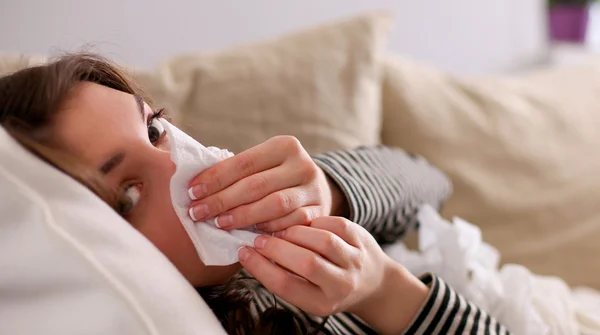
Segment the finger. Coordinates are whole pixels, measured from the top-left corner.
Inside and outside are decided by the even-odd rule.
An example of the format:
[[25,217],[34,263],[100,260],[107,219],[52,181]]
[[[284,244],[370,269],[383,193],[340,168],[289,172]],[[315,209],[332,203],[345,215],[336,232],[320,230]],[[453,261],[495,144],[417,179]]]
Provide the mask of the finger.
[[275,233],[275,236],[299,246],[318,253],[334,264],[342,268],[348,268],[351,263],[349,260],[358,255],[358,249],[350,245],[338,236],[329,231],[305,226],[294,226],[282,231]]
[[310,306],[315,302],[323,300],[324,295],[320,288],[309,282],[292,274],[279,266],[273,263],[250,247],[245,247],[240,249],[239,254],[240,264],[256,279],[265,286],[266,289],[290,303],[297,306]]
[[281,239],[267,235],[259,235],[254,242],[254,246],[256,251],[267,258],[274,261],[280,266],[315,284],[324,290],[329,289],[333,282],[335,284],[335,278],[340,278],[344,277],[343,270],[322,257],[316,253],[312,251]]
[[322,216],[317,218],[316,218],[310,223],[310,227],[325,230],[331,232],[339,237],[349,244],[355,247],[360,248],[362,245],[360,236],[364,228],[360,227],[359,225],[344,218],[328,216]]
[[220,191],[247,176],[272,168],[281,164],[290,153],[285,150],[286,146],[282,145],[280,137],[274,137],[261,144],[253,147],[234,156],[222,161],[207,169],[194,178],[190,184],[189,193],[193,200],[202,198]]
[[294,187],[272,193],[261,199],[253,203],[241,206],[232,210],[225,214],[218,217],[217,220],[220,228],[229,230],[241,228],[277,219],[286,216],[299,208],[312,205],[318,203],[318,197],[307,190],[303,187]]
[[305,206],[295,210],[291,213],[285,216],[276,219],[261,223],[257,224],[256,227],[258,229],[265,232],[275,232],[280,231],[292,226],[299,225],[309,225],[312,220],[322,215],[321,208],[320,206]]
[[[196,221],[201,221],[210,217],[214,217],[227,211],[245,204],[249,204],[257,201],[274,192],[299,185],[302,181],[302,176],[280,166],[246,177],[223,190],[207,197],[201,200],[193,201],[190,206],[190,217]],[[234,221],[226,223],[226,220],[220,220],[224,223],[221,227],[232,226],[234,222],[238,222],[235,215]],[[240,228],[260,221],[250,223],[240,222],[235,227]]]

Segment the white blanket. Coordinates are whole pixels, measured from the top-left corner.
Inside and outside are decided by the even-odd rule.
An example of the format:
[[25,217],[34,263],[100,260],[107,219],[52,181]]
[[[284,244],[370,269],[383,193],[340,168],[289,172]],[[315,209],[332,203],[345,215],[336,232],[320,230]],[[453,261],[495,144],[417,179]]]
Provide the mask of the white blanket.
[[571,334],[600,335],[600,293],[588,288],[571,289],[559,278],[534,275],[523,266],[510,264],[499,267],[499,255],[496,249],[482,241],[479,228],[463,220],[456,218],[450,223],[439,216],[435,209],[427,205],[419,211],[420,230],[419,235],[419,251],[408,250],[404,244],[399,242],[385,248],[386,253],[416,275],[420,275],[426,272],[434,273],[443,279],[460,294],[496,318],[515,334],[539,335],[546,334]]

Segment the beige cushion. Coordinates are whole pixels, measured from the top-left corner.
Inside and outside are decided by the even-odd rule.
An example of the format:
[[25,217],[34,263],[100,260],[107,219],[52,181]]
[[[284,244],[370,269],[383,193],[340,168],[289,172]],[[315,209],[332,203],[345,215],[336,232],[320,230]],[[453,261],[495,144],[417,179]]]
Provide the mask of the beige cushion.
[[133,75],[136,82],[144,92],[146,96],[146,100],[150,100],[154,108],[166,108],[168,112],[168,117],[173,124],[179,125],[180,121],[179,107],[182,106],[187,98],[188,92],[179,88],[180,85],[175,84],[170,80],[169,75],[164,75],[158,70],[137,69],[130,67],[130,71]]
[[[168,102],[174,109],[173,113],[181,128],[204,144],[213,145],[239,152],[276,135],[284,134],[297,136],[309,152],[314,153],[335,149],[380,143],[380,54],[392,20],[390,15],[385,13],[373,13],[314,28],[262,43],[237,47],[229,50],[208,54],[187,54],[168,61],[158,71],[166,90],[180,94],[174,101]],[[164,101],[157,97],[157,104]]]
[[561,276],[572,284],[583,284],[600,288],[600,141],[600,62],[579,67],[552,70],[511,78],[459,78],[404,59],[391,59],[387,62],[383,96],[383,142],[421,154],[436,164],[452,178],[455,193],[445,207],[444,216],[459,216],[478,224],[483,230],[484,238],[500,249],[504,261],[524,264],[536,272]]
[[5,54],[0,56],[0,76],[6,75],[25,68],[45,63],[46,62],[46,58],[42,56],[23,55],[15,54]]

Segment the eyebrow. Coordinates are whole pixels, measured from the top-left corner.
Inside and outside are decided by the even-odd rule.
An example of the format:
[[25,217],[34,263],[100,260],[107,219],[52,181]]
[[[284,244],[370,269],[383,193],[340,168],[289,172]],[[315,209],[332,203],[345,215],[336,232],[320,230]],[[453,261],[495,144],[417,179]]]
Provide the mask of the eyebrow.
[[114,170],[117,166],[123,162],[125,158],[125,154],[123,152],[119,152],[100,167],[100,172],[103,174],[107,174]]
[[144,100],[141,96],[137,95],[134,95],[134,98],[137,104],[139,112],[140,112],[141,116],[143,122],[145,122],[145,113]]
[[[111,158],[105,163],[99,169],[101,173],[105,175],[109,173],[115,169],[119,165],[124,161],[125,157],[125,153],[119,152]],[[145,114],[144,101],[142,97],[134,94],[134,98],[138,107],[141,116],[142,122],[145,122]]]

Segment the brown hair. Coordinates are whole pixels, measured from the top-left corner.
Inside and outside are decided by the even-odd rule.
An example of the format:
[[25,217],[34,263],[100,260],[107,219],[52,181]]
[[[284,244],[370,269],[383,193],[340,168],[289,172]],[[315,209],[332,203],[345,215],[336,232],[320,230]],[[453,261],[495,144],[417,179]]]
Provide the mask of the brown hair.
[[[28,68],[0,78],[0,124],[19,142],[31,152],[86,186],[118,212],[125,203],[120,191],[107,188],[101,175],[61,149],[60,144],[53,141],[52,126],[55,117],[77,84],[81,82],[91,82],[134,95],[145,96],[142,92],[126,74],[115,65],[97,55],[85,54],[74,54],[65,56],[45,65]],[[289,311],[275,306],[270,308],[258,317],[254,316],[250,307],[256,290],[261,285],[251,278],[244,278],[239,275],[234,277],[225,285],[197,288],[197,290],[211,308],[225,329],[230,334],[302,334],[323,332],[323,324],[315,325]]]

